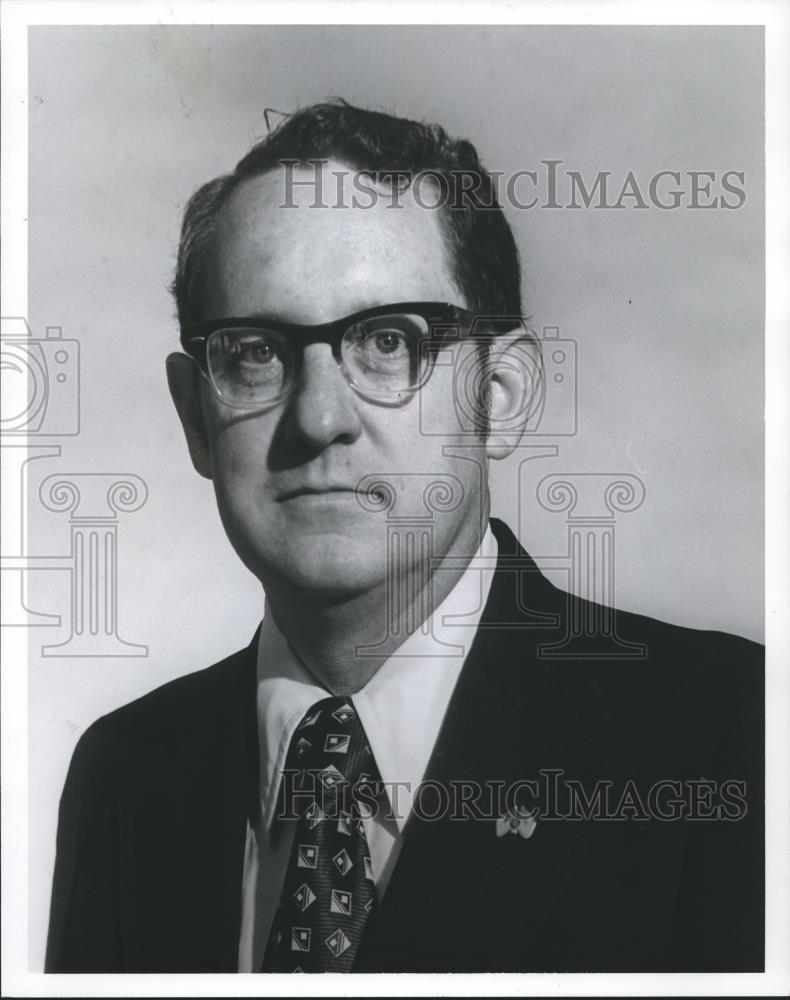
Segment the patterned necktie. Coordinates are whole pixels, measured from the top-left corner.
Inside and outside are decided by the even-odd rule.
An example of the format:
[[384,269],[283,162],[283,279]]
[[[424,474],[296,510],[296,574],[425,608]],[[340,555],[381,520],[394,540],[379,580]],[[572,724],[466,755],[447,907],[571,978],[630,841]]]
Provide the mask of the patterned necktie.
[[349,700],[344,697],[330,697],[315,704],[304,717],[291,739],[281,789],[280,804],[297,815],[293,845],[280,899],[261,968],[261,972],[342,972],[351,970],[368,916],[375,904],[374,887],[368,846],[360,811],[360,797],[371,803],[379,775],[364,729]]

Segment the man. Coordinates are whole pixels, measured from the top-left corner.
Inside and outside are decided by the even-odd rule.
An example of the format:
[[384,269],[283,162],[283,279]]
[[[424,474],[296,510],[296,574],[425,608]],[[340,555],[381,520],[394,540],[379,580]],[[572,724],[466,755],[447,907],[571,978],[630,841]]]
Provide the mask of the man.
[[520,321],[520,267],[513,237],[474,149],[433,128],[337,102],[300,110],[251,151],[232,173],[201,188],[185,212],[175,287],[184,352],[168,357],[168,379],[195,469],[212,481],[228,539],[267,594],[264,620],[249,647],[220,663],[181,678],[94,723],[76,749],[62,798],[47,961],[48,971],[741,971],[762,969],[762,650],[746,640],[619,614],[616,651],[594,642],[613,635],[605,611],[561,592],[545,580],[504,523],[489,519],[488,462],[511,454],[527,421],[540,374],[539,350]]

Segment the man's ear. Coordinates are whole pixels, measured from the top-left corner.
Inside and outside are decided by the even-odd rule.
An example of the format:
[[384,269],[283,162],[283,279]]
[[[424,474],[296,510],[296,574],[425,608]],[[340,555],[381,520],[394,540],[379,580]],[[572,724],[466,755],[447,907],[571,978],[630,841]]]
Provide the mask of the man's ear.
[[543,364],[540,343],[522,326],[513,331],[492,338],[486,363],[488,406],[488,428],[486,451],[489,458],[500,459],[508,457],[516,447],[525,429],[528,420],[538,405],[543,387]]
[[212,479],[212,473],[207,431],[200,398],[200,378],[193,360],[181,353],[171,353],[166,360],[168,385],[184,431],[193,466],[200,475],[208,479]]

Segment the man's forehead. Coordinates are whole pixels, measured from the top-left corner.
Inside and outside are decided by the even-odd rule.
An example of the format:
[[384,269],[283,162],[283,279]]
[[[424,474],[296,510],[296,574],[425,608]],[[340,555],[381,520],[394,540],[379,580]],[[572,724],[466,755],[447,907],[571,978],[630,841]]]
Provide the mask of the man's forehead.
[[[347,165],[331,161],[318,171],[310,166],[292,169],[278,168],[243,181],[220,212],[214,238],[211,283],[223,301],[214,307],[237,312],[243,308],[281,308],[281,290],[315,282],[326,308],[326,318],[333,318],[352,301],[362,307],[384,301],[419,299],[450,299],[464,305],[452,278],[438,210],[418,204],[409,190],[400,192],[394,208],[390,189],[378,186],[374,203],[358,191],[359,173]],[[299,287],[299,299],[309,292],[309,288]],[[341,301],[332,291],[342,287]]]
[[360,234],[366,230],[377,233],[386,243],[434,237],[437,249],[443,248],[440,221],[440,210],[427,201],[418,201],[411,185],[397,192],[382,184],[374,185],[367,175],[346,164],[330,161],[321,168],[308,166],[278,167],[242,182],[231,197],[220,215],[224,232],[236,231],[252,236],[256,230],[269,232],[306,230],[318,238],[323,234],[338,236],[347,230]]

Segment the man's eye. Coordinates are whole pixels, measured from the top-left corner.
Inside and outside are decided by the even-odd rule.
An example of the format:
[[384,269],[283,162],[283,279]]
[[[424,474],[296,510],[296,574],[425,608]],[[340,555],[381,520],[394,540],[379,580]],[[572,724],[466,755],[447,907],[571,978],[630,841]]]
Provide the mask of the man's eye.
[[401,372],[410,365],[411,350],[408,337],[401,330],[385,327],[380,329],[364,330],[357,330],[352,340],[354,363],[368,371],[384,375],[392,375]]
[[228,339],[224,345],[226,353],[236,362],[263,366],[267,366],[278,360],[278,355],[274,346],[264,341],[236,341]]
[[405,338],[402,334],[392,331],[386,331],[375,334],[374,339],[375,349],[382,354],[387,355],[394,355],[407,352],[407,346]]
[[277,356],[276,352],[272,346],[268,344],[262,343],[246,346],[242,349],[241,354],[242,359],[256,364],[266,365],[276,360]]

